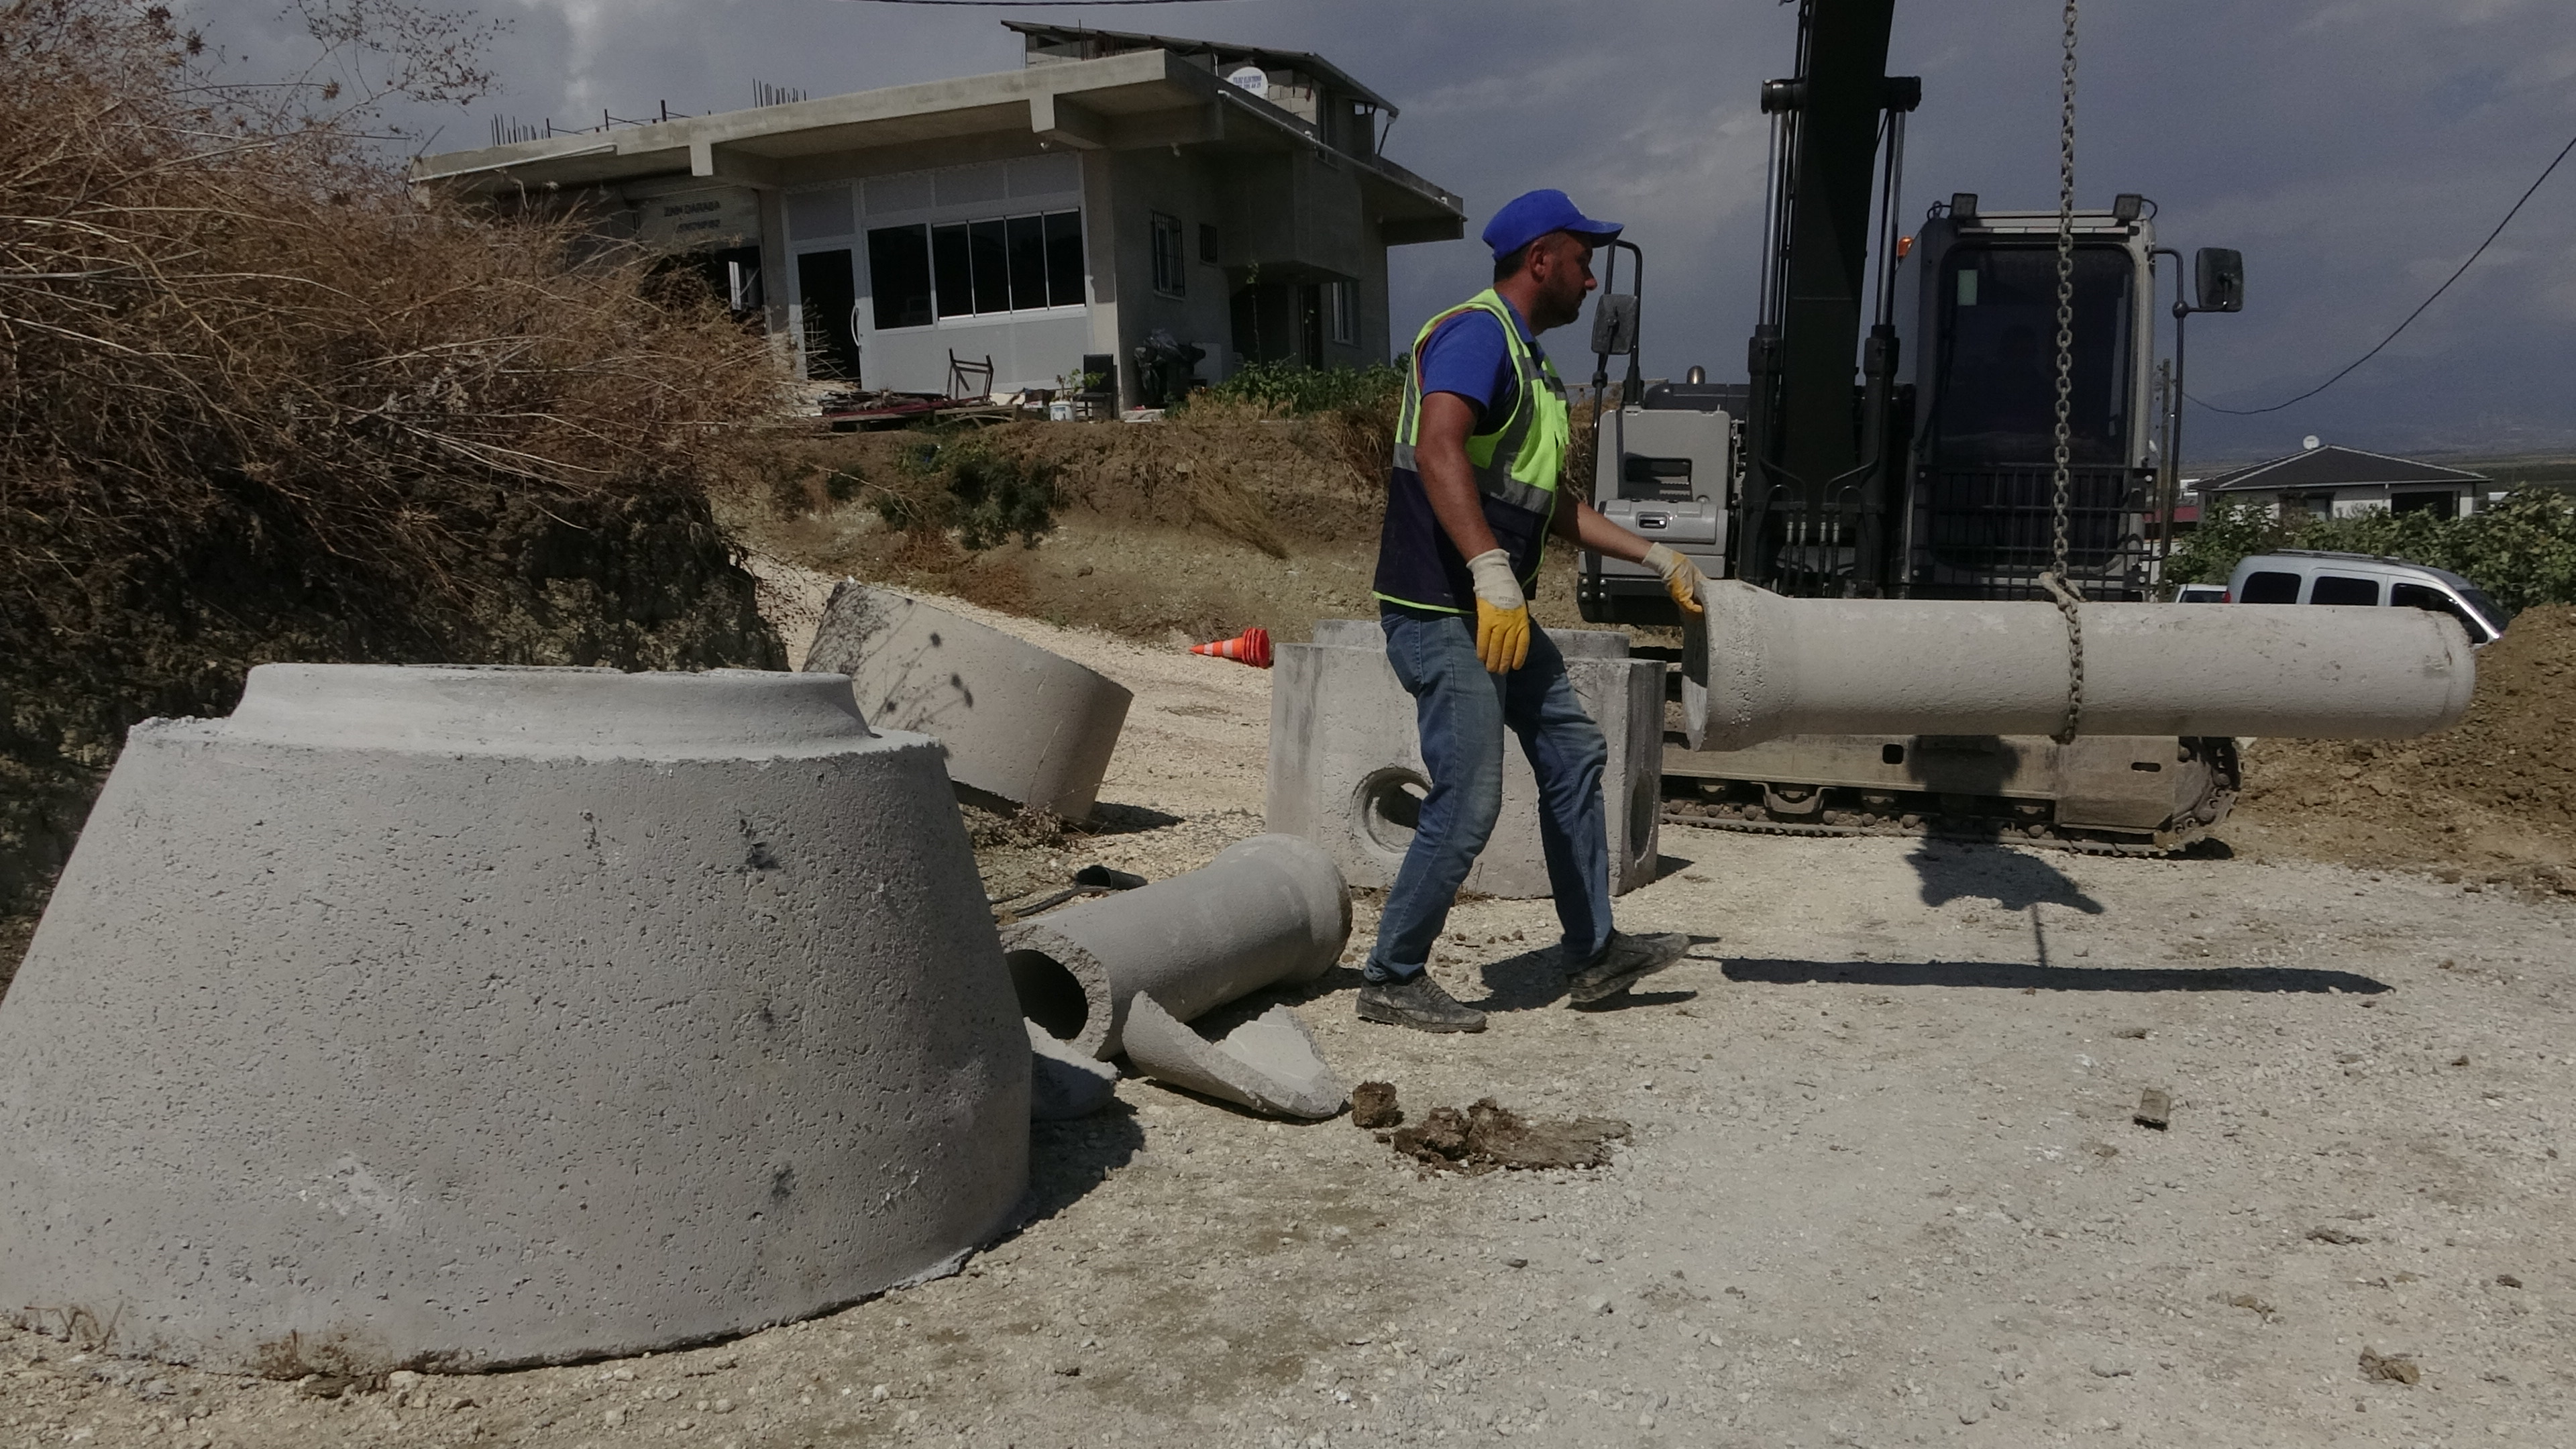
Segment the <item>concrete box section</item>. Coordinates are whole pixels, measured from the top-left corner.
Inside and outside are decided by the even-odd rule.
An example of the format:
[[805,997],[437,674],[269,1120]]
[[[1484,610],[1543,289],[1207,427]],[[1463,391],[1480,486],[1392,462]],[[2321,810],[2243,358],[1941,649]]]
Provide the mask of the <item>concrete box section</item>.
[[[1391,885],[1409,844],[1428,779],[1419,747],[1414,701],[1397,680],[1374,624],[1327,620],[1316,628],[1318,639],[1374,638],[1370,648],[1324,643],[1275,647],[1266,811],[1268,830],[1305,837],[1320,846],[1355,887]],[[1553,631],[1576,694],[1606,736],[1604,799],[1613,893],[1623,893],[1654,879],[1659,839],[1665,665],[1625,657],[1625,636],[1607,631]],[[1506,740],[1503,803],[1498,827],[1463,888],[1501,897],[1533,899],[1551,896],[1540,839],[1536,780],[1516,740]]]
[[920,735],[870,732],[841,681],[817,674],[275,665],[257,669],[230,720],[149,721],[133,729],[0,1014],[0,1315],[109,1336],[113,1349],[232,1371],[475,1369],[658,1349],[811,1315],[948,1267],[1006,1222],[1027,1182],[1030,1048],[936,744]]
[[850,675],[860,711],[875,726],[927,733],[945,746],[951,779],[991,803],[1032,808],[1075,821],[1089,816],[1133,696],[1128,690],[1084,666],[911,596],[846,580],[831,595],[804,669]]

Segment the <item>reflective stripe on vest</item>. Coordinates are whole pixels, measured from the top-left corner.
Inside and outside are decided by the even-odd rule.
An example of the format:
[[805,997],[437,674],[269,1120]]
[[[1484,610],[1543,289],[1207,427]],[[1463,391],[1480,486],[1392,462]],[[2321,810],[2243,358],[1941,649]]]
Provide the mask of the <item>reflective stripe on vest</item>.
[[1465,450],[1480,494],[1540,514],[1552,514],[1570,432],[1570,416],[1564,388],[1551,363],[1535,356],[1521,335],[1508,304],[1491,288],[1428,321],[1416,337],[1395,436],[1392,463],[1398,469],[1417,473],[1415,457],[1421,402],[1419,359],[1423,348],[1437,328],[1465,311],[1482,310],[1493,316],[1502,328],[1518,384],[1515,409],[1499,428],[1470,436]]

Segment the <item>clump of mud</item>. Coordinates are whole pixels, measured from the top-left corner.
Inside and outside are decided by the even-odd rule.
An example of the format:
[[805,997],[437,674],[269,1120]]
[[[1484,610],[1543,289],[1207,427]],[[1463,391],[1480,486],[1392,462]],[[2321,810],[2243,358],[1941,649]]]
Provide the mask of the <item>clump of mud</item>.
[[1350,1106],[1354,1125],[1371,1130],[1394,1128],[1402,1123],[1403,1115],[1394,1086],[1380,1081],[1366,1081],[1351,1089]]
[[1552,1169],[1595,1168],[1609,1165],[1609,1143],[1629,1136],[1629,1123],[1613,1119],[1585,1117],[1561,1121],[1530,1121],[1487,1097],[1462,1112],[1450,1107],[1431,1108],[1419,1125],[1396,1130],[1386,1138],[1396,1151],[1438,1170],[1476,1174],[1501,1169]]

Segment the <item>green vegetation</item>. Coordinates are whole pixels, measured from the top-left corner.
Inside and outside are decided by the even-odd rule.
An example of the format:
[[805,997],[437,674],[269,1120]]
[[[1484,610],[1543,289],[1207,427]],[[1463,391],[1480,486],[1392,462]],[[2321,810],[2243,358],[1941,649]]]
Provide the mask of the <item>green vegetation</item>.
[[2477,514],[2452,520],[2421,512],[2398,515],[2380,509],[2348,518],[2275,517],[2265,504],[2222,502],[2205,511],[2197,531],[2181,541],[2166,570],[2169,582],[2225,582],[2241,557],[2287,548],[2363,553],[2449,569],[2470,579],[2510,611],[2543,604],[2576,603],[2576,498],[2552,486],[2522,487]]
[[[916,486],[899,490],[861,490],[890,525],[907,530],[955,528],[961,545],[971,553],[993,548],[1015,535],[1029,548],[1055,526],[1054,511],[1059,502],[1056,464],[1002,451],[975,430],[952,434],[942,430],[924,438],[901,455],[902,468]],[[851,495],[833,486],[830,493],[838,502]]]
[[1288,360],[1249,363],[1227,379],[1192,394],[1184,407],[1224,404],[1249,405],[1287,416],[1309,416],[1323,413],[1392,411],[1401,395],[1405,375],[1393,366],[1381,364],[1359,369],[1345,368],[1313,369]]

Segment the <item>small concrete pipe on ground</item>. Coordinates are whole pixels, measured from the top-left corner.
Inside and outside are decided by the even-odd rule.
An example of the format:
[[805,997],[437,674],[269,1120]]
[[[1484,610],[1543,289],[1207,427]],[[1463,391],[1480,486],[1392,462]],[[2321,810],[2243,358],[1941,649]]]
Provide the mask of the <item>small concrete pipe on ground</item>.
[[[1733,750],[1796,734],[2051,735],[2063,727],[2069,697],[2069,641],[2065,617],[2048,602],[1789,599],[1734,580],[1715,580],[1702,591],[1708,612],[1685,631],[1683,711],[1691,748]],[[2459,624],[2445,615],[2397,607],[2084,604],[2082,735],[2404,738],[2449,727],[2469,706],[2476,678],[2472,650]]]
[[1256,835],[1224,850],[1206,867],[1084,905],[1070,907],[1008,926],[1001,937],[1006,961],[1026,1017],[1081,1052],[1104,1059],[1124,1052],[1123,1031],[1134,996],[1149,993],[1168,1016],[1183,1023],[1263,987],[1312,981],[1334,966],[1350,933],[1350,897],[1338,870],[1319,848],[1295,836]]

